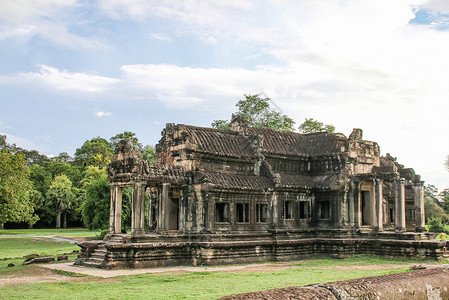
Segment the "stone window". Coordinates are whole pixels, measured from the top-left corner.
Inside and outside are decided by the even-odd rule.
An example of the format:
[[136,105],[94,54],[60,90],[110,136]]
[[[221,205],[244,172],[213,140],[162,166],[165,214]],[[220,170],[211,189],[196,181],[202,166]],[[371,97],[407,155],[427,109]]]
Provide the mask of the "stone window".
[[259,223],[266,223],[268,220],[268,204],[264,203],[257,203],[256,206],[256,222]]
[[284,201],[283,204],[283,217],[285,220],[292,219],[293,219],[293,201]]
[[216,203],[215,216],[215,221],[218,222],[229,222],[229,203]]
[[394,223],[394,210],[395,209],[391,208],[389,210],[390,219],[390,223]]
[[330,202],[328,201],[323,201],[319,202],[319,209],[318,218],[321,219],[330,219]]
[[236,222],[239,223],[249,223],[249,203],[236,203]]
[[300,201],[299,204],[299,218],[302,219],[308,219],[308,202],[304,201]]

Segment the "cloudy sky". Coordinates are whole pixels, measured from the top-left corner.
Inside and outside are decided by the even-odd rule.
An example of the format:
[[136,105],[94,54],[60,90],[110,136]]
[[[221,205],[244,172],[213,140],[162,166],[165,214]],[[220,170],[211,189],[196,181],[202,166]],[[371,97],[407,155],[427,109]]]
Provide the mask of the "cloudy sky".
[[245,94],[263,93],[272,98],[277,107],[299,124],[310,117],[336,126],[337,131],[348,136],[354,127],[364,129],[364,138],[379,143],[382,154],[391,153],[401,163],[416,170],[427,183],[434,184],[441,189],[449,187],[449,173],[442,166],[449,152],[449,0],[276,0],[268,1],[234,0],[219,1],[207,0],[173,1],[127,0],[0,0],[0,133],[7,135],[9,142],[50,155],[66,152],[71,154],[88,139],[99,136],[107,138],[125,130],[135,132],[142,143],[155,145],[166,123],[182,123],[208,127],[214,119],[228,119],[235,110],[235,103]]

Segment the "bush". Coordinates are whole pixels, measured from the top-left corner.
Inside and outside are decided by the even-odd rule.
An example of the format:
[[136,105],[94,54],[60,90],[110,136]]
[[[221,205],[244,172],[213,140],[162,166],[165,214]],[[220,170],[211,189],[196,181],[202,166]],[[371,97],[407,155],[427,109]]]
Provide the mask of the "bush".
[[443,222],[441,217],[433,217],[429,219],[428,220],[428,230],[429,232],[440,233],[444,231],[445,231],[447,224],[444,222]]
[[109,233],[109,230],[106,229],[102,230],[98,235],[97,233],[95,239],[100,240],[104,240],[102,239],[106,236],[105,235]]

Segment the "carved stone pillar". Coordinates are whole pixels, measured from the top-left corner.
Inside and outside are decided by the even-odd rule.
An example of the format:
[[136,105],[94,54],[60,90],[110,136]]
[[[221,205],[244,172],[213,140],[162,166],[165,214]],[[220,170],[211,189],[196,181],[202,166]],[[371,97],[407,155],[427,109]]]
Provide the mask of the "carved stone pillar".
[[376,204],[376,197],[377,199],[376,190],[376,183],[377,183],[375,179],[373,179],[372,182],[372,186],[370,194],[370,216],[369,214],[371,226],[376,229],[378,228],[378,220],[377,218],[378,208]]
[[278,209],[279,211],[278,204],[278,196],[276,192],[273,192],[271,199],[271,210],[272,214],[271,219],[271,226],[272,228],[276,228],[278,225]]
[[383,213],[384,215],[383,208],[383,180],[379,179],[377,179],[377,194],[376,196],[377,200],[376,205],[377,203],[377,222],[378,230],[379,232],[383,231]]
[[115,186],[111,186],[110,189],[110,219],[109,232],[111,233],[115,233],[114,227],[115,221],[115,205],[116,199]]
[[362,202],[361,195],[361,183],[359,182],[356,183],[355,194],[355,218],[355,225],[358,229],[359,228],[362,226],[362,207],[361,200]]
[[420,182],[415,184],[414,188],[415,216],[417,231],[421,231],[425,230],[425,219],[424,198],[424,188],[423,183],[421,180]]
[[395,230],[401,232],[405,231],[406,229],[405,206],[405,180],[406,179],[402,178],[398,180],[395,180],[395,185],[394,183],[395,189]]
[[118,186],[114,186],[115,200],[115,207],[114,226],[114,233],[119,234],[121,233],[121,224],[122,204],[122,187]]
[[350,188],[348,194],[348,212],[349,222],[349,226],[353,227],[355,224],[355,208],[354,201],[355,201],[354,197],[355,191],[355,187],[354,182],[351,182],[350,184]]
[[159,217],[160,215],[159,221],[161,228],[161,229],[165,231],[169,229],[169,217],[168,213],[169,205],[169,189],[170,183],[164,183],[162,184],[161,203],[160,201],[161,206],[159,212]]
[[144,200],[145,192],[144,194],[145,185],[141,182],[137,182],[134,186],[133,191],[132,198],[131,231],[132,235],[141,235],[145,233],[144,226],[144,214],[145,216]]

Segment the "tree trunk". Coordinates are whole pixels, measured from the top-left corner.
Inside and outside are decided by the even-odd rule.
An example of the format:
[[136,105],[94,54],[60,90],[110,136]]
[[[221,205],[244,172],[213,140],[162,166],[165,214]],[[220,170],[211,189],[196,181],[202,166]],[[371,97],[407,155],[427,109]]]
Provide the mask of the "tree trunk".
[[59,209],[58,209],[56,217],[56,228],[61,228],[61,217],[62,211]]
[[33,224],[28,224],[28,229],[32,229],[33,228]]
[[65,210],[63,220],[63,227],[64,229],[67,228],[67,213]]
[[4,229],[4,223],[0,223],[0,229]]

